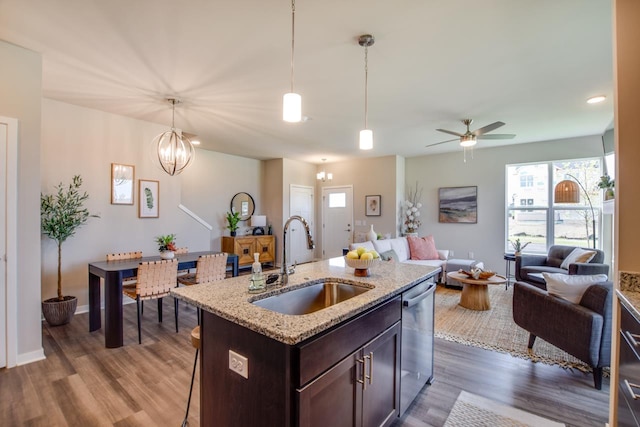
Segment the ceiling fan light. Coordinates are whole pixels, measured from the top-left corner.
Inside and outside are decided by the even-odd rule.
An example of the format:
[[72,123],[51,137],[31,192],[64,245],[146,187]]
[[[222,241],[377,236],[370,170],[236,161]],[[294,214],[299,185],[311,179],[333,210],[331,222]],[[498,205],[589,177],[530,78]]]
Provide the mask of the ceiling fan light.
[[372,130],[368,129],[360,130],[359,147],[362,150],[371,150],[373,147],[373,134]]
[[465,135],[460,138],[460,146],[465,147],[471,147],[475,145],[476,145],[477,141],[476,137],[473,135]]
[[286,93],[283,97],[283,120],[287,122],[291,122],[293,123],[300,122],[302,118],[301,111],[301,96],[296,93]]

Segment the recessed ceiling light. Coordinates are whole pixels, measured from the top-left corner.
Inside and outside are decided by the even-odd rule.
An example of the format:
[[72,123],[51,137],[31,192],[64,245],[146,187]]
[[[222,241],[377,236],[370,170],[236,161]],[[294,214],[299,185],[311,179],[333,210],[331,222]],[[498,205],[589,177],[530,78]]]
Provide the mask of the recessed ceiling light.
[[191,140],[191,143],[194,145],[200,145],[200,141],[198,140]]
[[597,95],[599,96],[594,96],[587,99],[587,103],[592,104],[603,102],[606,98],[604,95]]

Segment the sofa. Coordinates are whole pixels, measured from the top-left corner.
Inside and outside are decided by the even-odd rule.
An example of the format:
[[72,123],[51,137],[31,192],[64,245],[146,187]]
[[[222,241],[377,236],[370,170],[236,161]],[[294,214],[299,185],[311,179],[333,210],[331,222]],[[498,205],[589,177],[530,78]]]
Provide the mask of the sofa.
[[380,254],[383,258],[387,258],[383,255],[392,250],[395,252],[394,260],[401,263],[411,264],[432,266],[441,268],[441,272],[437,276],[438,282],[441,282],[446,271],[446,264],[450,250],[437,250],[438,259],[411,260],[410,248],[407,237],[398,237],[396,238],[354,243],[350,245],[350,251],[362,247],[368,250],[374,250]]
[[606,281],[589,285],[576,302],[554,295],[552,289],[548,292],[524,282],[514,283],[513,304],[513,318],[516,324],[530,333],[528,348],[532,349],[536,336],[563,350],[586,363],[593,369],[594,387],[601,390],[603,367],[610,366],[613,284]]
[[[578,248],[574,246],[554,245],[550,247],[547,255],[543,255],[523,254],[515,257],[515,276],[517,281],[526,282],[546,291],[546,284],[540,273],[562,273],[570,275],[583,275],[604,274],[608,275],[609,267],[607,264],[603,264],[604,258],[604,252],[598,249],[584,248]],[[587,262],[565,262],[576,249],[586,251],[592,251],[596,254]]]

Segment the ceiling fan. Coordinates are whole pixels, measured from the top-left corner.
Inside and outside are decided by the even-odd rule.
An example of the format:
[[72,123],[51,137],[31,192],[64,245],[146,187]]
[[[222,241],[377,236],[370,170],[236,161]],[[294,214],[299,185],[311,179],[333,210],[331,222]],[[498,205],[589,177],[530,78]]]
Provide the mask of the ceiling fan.
[[472,119],[463,119],[462,122],[467,128],[466,132],[463,134],[456,132],[443,129],[435,129],[438,131],[457,136],[458,138],[447,140],[425,146],[429,147],[453,141],[459,140],[462,147],[471,147],[475,145],[478,139],[492,139],[496,140],[503,139],[511,139],[516,136],[513,134],[486,134],[500,127],[505,125],[505,123],[498,121],[473,131],[470,131],[469,127],[473,121]]

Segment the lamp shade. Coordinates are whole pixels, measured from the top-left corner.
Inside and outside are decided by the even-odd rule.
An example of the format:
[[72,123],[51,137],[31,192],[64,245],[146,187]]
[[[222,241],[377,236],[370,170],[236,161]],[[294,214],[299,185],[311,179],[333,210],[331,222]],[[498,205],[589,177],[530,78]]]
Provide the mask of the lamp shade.
[[360,130],[359,147],[362,150],[369,150],[373,148],[373,135],[372,130],[368,129]]
[[286,93],[283,97],[283,120],[289,122],[301,122],[301,96],[296,93]]
[[266,216],[264,215],[253,215],[251,218],[251,226],[254,227],[263,227],[267,225],[266,222]]
[[554,193],[554,203],[580,203],[580,190],[579,186],[577,182],[572,180],[563,180],[556,185]]

